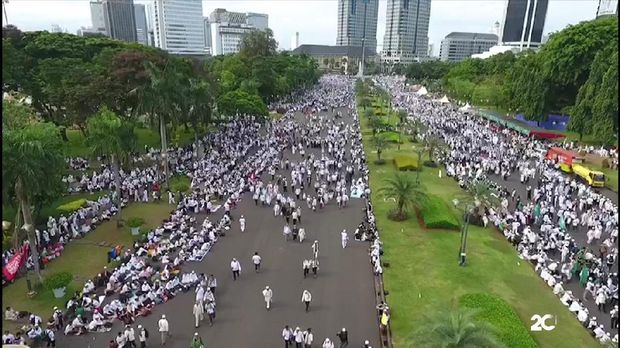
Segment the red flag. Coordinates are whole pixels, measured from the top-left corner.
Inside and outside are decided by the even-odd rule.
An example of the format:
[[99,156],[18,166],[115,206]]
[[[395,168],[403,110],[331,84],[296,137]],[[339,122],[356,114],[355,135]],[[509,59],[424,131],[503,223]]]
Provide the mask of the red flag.
[[29,247],[28,249],[28,244],[24,244],[21,249],[15,254],[3,268],[3,273],[5,277],[8,281],[12,281],[16,276],[18,272],[25,263],[28,257]]

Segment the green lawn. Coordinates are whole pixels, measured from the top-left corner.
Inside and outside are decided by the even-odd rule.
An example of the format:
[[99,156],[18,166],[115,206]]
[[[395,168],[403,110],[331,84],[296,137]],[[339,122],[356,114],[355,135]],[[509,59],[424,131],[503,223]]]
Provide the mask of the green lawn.
[[[393,208],[393,203],[385,202],[376,193],[382,185],[382,178],[396,170],[390,164],[394,155],[403,154],[415,156],[412,149],[412,144],[405,140],[400,152],[394,147],[382,154],[388,164],[379,166],[369,161],[371,187],[377,223],[384,245],[383,261],[389,263],[389,267],[384,267],[385,288],[389,293],[387,298],[392,310],[391,324],[395,347],[406,347],[410,341],[411,334],[423,321],[426,315],[440,308],[457,303],[462,295],[476,293],[489,293],[503,299],[512,305],[523,325],[522,330],[529,330],[532,314],[550,314],[557,315],[558,323],[556,330],[531,334],[540,347],[593,347],[598,345],[569,311],[564,307],[546,284],[535,274],[531,265],[519,259],[515,250],[502,234],[491,228],[470,227],[467,249],[468,262],[466,267],[458,267],[458,255],[460,236],[459,231],[433,230],[423,230],[414,217],[404,222],[394,222],[387,218],[388,211]],[[454,180],[445,176],[445,168],[431,168],[424,167],[420,175],[420,180],[429,192],[443,199],[451,210],[450,200],[462,192]],[[364,145],[367,154],[371,159],[375,155],[370,143],[371,133],[366,125],[366,120],[362,117]],[[442,178],[437,177],[439,169],[444,173]]]
[[[32,299],[28,299],[26,295],[27,291],[26,277],[19,278],[13,283],[2,289],[2,301],[5,307],[10,305],[17,310],[38,313],[45,321],[51,313],[54,306],[63,306],[74,290],[80,290],[86,280],[93,277],[107,265],[107,253],[110,248],[97,245],[102,242],[115,245],[119,244],[130,248],[134,240],[128,227],[116,229],[116,222],[112,220],[102,224],[84,238],[80,240],[73,241],[68,244],[60,257],[51,261],[43,271],[43,275],[66,271],[74,274],[74,279],[71,285],[67,288],[66,297],[62,299],[55,299],[51,290],[42,290]],[[134,216],[142,217],[146,222],[144,229],[158,227],[174,208],[166,204],[144,203],[132,203],[122,211],[124,220]],[[3,321],[3,327],[15,328],[15,323]]]

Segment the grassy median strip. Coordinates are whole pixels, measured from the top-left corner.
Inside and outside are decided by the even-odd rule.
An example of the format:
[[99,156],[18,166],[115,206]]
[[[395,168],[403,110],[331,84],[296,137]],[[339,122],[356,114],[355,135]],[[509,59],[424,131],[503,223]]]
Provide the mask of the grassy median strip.
[[[369,161],[372,200],[385,252],[383,261],[390,266],[384,268],[385,289],[389,292],[387,299],[392,309],[391,325],[395,347],[406,347],[410,342],[411,334],[425,321],[425,316],[447,306],[458,304],[461,297],[470,294],[486,294],[501,299],[511,306],[527,331],[532,323],[531,317],[536,314],[553,314],[557,319],[558,324],[554,330],[529,333],[538,346],[551,348],[567,346],[568,341],[572,347],[595,347],[599,344],[594,340],[533,270],[532,266],[520,259],[511,244],[495,229],[470,226],[467,251],[468,263],[466,267],[457,266],[460,237],[458,230],[425,230],[411,214],[409,219],[403,222],[395,222],[386,217],[395,204],[376,195],[383,184],[383,179],[396,171],[393,161],[394,157],[403,155],[416,156],[410,142],[404,137],[405,141],[400,151],[393,147],[384,151],[385,165],[377,165]],[[445,173],[445,168],[423,168],[419,178],[428,193],[443,201],[442,211],[447,211],[454,217],[458,216],[449,202],[462,191],[453,179],[445,176],[439,178],[438,171]],[[362,130],[365,151],[368,155],[374,150],[371,144],[372,133],[366,123],[366,119],[361,116]],[[515,341],[502,334],[499,338],[509,347],[522,348]],[[502,314],[496,307],[484,308],[489,316]],[[408,174],[415,176],[415,171]],[[360,108],[360,115],[364,114]]]

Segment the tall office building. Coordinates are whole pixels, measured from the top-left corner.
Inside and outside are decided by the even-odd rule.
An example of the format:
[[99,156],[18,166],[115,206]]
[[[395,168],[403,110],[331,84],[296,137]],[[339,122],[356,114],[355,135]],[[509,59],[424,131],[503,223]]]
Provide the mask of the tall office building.
[[133,4],[133,0],[102,0],[103,8],[106,32],[107,36],[119,40],[131,42],[136,42],[137,40],[135,14]]
[[144,45],[149,45],[148,36],[148,29],[146,13],[146,9],[144,4],[134,4],[135,19],[136,27],[136,34],[138,42]]
[[91,1],[90,4],[91,17],[92,27],[94,30],[105,31],[105,20],[103,7],[103,3],[99,0],[95,1]]
[[338,24],[336,46],[362,46],[362,39],[365,39],[364,46],[376,52],[377,42],[376,37],[377,31],[378,9],[379,0],[338,0]]
[[505,10],[504,22],[502,26],[500,43],[505,46],[514,46],[520,49],[527,48],[535,48],[540,46],[545,23],[548,5],[549,0],[508,0]]
[[440,60],[454,62],[458,62],[470,57],[474,54],[481,54],[497,44],[498,40],[496,34],[477,33],[453,32],[449,34],[442,40],[440,50]]
[[263,30],[268,28],[268,16],[267,14],[263,14],[255,13],[248,12],[247,14],[246,12],[246,24],[255,28],[259,30]]
[[617,16],[618,14],[618,0],[599,0],[599,5],[598,3],[596,18],[602,17],[605,16],[613,16],[613,15]]
[[381,61],[392,64],[407,64],[427,58],[428,52],[428,33],[431,5],[431,0],[387,0],[387,14],[383,48],[381,55]]
[[202,12],[202,0],[155,0],[153,4],[153,20],[152,18],[155,46],[174,54],[185,55],[205,55],[204,22]]

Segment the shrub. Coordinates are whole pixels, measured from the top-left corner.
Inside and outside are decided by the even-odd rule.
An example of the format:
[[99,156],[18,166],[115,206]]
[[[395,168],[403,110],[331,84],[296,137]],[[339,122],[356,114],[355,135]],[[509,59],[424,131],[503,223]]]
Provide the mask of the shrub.
[[453,214],[451,208],[440,197],[430,194],[421,209],[422,218],[427,228],[431,228],[459,230],[459,222]]
[[189,178],[190,177],[188,177],[184,175],[176,175],[170,179],[170,188],[172,192],[181,192],[185,193],[185,192],[189,191],[191,182]]
[[[388,141],[394,143],[403,143],[402,139],[397,132],[389,131],[388,132],[384,132],[383,135],[386,139]],[[399,139],[400,137],[400,141]]]
[[383,165],[387,162],[383,159],[378,159],[374,161],[374,164],[379,165]]
[[430,168],[434,168],[438,167],[438,164],[436,162],[427,160],[423,162],[423,165]]
[[58,215],[63,214],[70,214],[74,212],[87,204],[87,200],[82,198],[83,199],[78,199],[64,204],[57,207],[56,211]]
[[145,224],[145,220],[139,217],[131,217],[127,222],[127,223],[130,228],[134,228],[139,227]]
[[401,171],[405,171],[409,170],[414,171],[419,169],[418,162],[417,158],[410,156],[404,155],[400,155],[393,158],[393,162],[397,169]]
[[520,319],[512,307],[504,300],[491,294],[479,293],[474,294],[467,294],[460,297],[459,302],[461,306],[468,308],[479,310],[475,318],[484,321],[494,326],[497,330],[498,339],[508,347],[522,348],[537,347],[536,343],[529,333],[528,329]]
[[73,279],[73,275],[68,272],[57,272],[59,273],[54,273],[44,279],[44,285],[46,288],[51,290],[65,287],[70,284]]

